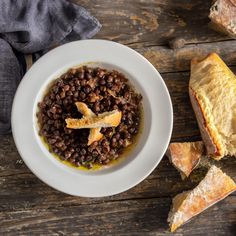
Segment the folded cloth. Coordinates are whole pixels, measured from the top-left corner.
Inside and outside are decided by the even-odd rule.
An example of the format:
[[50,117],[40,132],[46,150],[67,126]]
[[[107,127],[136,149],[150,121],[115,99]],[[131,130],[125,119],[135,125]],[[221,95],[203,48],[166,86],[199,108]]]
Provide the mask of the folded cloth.
[[82,7],[65,0],[0,0],[0,51],[1,55],[0,62],[0,134],[2,134],[10,132],[10,120],[11,106],[14,94],[22,74],[21,75],[22,68],[21,63],[14,54],[13,49],[14,49],[22,53],[35,53],[42,50],[47,50],[52,46],[80,39],[90,38],[98,32],[101,26],[97,19],[90,15],[91,14]]

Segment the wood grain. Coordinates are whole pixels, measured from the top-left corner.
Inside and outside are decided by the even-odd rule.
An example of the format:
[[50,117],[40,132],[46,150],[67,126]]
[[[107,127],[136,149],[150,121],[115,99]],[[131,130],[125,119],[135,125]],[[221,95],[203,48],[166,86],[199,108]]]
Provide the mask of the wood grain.
[[201,44],[196,44],[188,45],[181,49],[175,50],[170,49],[166,47],[160,46],[155,46],[146,48],[138,49],[138,51],[146,57],[159,71],[163,73],[181,71],[188,71],[190,68],[190,63],[192,58],[197,57],[203,58],[212,52],[216,52],[220,55],[227,65],[232,66],[236,66],[236,54],[235,50],[236,46],[236,40],[228,40],[230,41],[220,42],[207,43]]
[[[74,206],[64,207],[54,207],[46,209],[16,211],[7,213],[3,212],[0,213],[1,222],[0,223],[0,233],[3,235],[16,235],[16,232],[20,232],[20,235],[45,235],[45,231],[49,235],[174,235],[168,232],[168,228],[166,221],[171,201],[171,198],[154,198],[150,199],[128,200],[123,201],[107,202],[104,203],[83,205],[78,204]],[[224,235],[226,231],[228,236],[234,235],[235,225],[235,216],[232,210],[236,210],[231,208],[236,205],[236,199],[233,195],[229,197],[205,212],[186,225],[175,235],[202,235],[202,231],[207,235],[212,235],[213,230],[219,235]],[[206,227],[206,219],[213,219],[208,221]],[[14,224],[11,223],[14,218]],[[223,220],[227,217],[227,221]],[[161,234],[154,233],[161,232]]]
[[185,0],[150,0],[146,1],[140,0],[131,0],[127,1],[123,0],[118,0],[114,1],[108,0],[94,0],[90,1],[84,0],[73,0],[88,9],[99,19],[103,26],[103,28],[96,37],[99,38],[113,40],[136,48],[157,45],[167,45],[168,39],[176,37],[183,37],[189,43],[209,42],[220,41],[229,39],[229,37],[219,34],[208,27],[209,19],[208,20],[209,9],[211,5],[211,1],[207,1],[197,0],[193,1]]
[[[203,168],[195,170],[188,179],[182,181],[178,172],[169,162],[166,155],[150,176],[135,187],[123,193],[114,196],[103,198],[82,198],[70,196],[59,192],[49,187],[32,174],[20,158],[11,135],[0,136],[0,235],[122,235],[173,235],[168,230],[167,217],[171,203],[171,198],[180,192],[191,189],[198,184],[205,174],[207,170]],[[171,141],[193,141],[201,139],[196,121],[190,103],[188,93],[189,69],[191,59],[196,56],[204,56],[213,51],[217,52],[236,73],[236,41],[230,39],[226,36],[219,34],[208,28],[208,15],[211,1],[168,0],[164,1],[158,0],[119,0],[115,1],[107,0],[73,0],[91,11],[91,13],[99,19],[104,27],[95,37],[116,41],[132,47],[145,56],[161,73],[170,93],[173,105],[174,115],[174,127]],[[210,208],[179,229],[174,235],[235,235],[236,229],[236,192],[224,200]],[[218,165],[236,181],[236,159],[230,157],[214,164]],[[167,45],[169,40],[176,37],[182,37],[187,41],[184,48],[176,50],[169,49]]]

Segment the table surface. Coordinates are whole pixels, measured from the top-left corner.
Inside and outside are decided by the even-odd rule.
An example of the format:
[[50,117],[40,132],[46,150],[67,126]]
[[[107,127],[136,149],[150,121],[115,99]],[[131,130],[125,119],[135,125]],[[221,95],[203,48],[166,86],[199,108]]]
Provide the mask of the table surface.
[[[150,176],[137,186],[124,193],[109,197],[96,199],[75,197],[58,192],[43,183],[31,173],[20,158],[11,135],[0,136],[0,235],[153,235],[173,235],[168,231],[167,216],[170,209],[172,197],[185,190],[195,187],[204,175],[205,171],[201,169],[194,172],[189,179],[182,181],[179,174],[165,156],[159,165]],[[114,1],[108,0],[74,0],[92,12],[104,26],[95,38],[112,40],[126,45],[136,50],[145,56],[161,73],[168,88],[172,99],[174,111],[174,126],[172,141],[193,141],[201,139],[195,118],[189,101],[188,92],[189,70],[190,61],[192,57],[205,55],[213,51],[219,53],[232,70],[236,73],[236,41],[215,32],[208,27],[208,15],[211,1],[193,0],[168,0],[164,1],[158,0],[118,0]],[[174,235],[235,235],[236,229],[236,194],[234,193],[207,210],[179,229]],[[236,180],[236,163],[235,158],[228,158],[217,164],[224,170]],[[175,37],[183,37],[186,41],[186,45],[183,49],[173,50],[167,47],[168,41]]]

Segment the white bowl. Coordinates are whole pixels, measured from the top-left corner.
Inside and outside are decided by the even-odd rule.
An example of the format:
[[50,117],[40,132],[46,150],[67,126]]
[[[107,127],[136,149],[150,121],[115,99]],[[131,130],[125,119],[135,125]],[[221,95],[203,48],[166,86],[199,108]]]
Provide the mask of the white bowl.
[[[173,114],[171,100],[167,89],[160,75],[154,67],[142,56],[135,51],[123,45],[109,41],[101,40],[81,40],[61,46],[51,51],[39,59],[24,76],[18,88],[14,99],[12,111],[12,129],[15,142],[19,152],[27,166],[31,169],[33,173],[50,186],[61,191],[72,195],[88,197],[99,197],[113,195],[124,191],[136,185],[149,175],[158,164],[165,152],[169,143],[171,135],[173,122]],[[144,124],[138,143],[129,155],[117,163],[106,168],[95,171],[85,171],[70,167],[57,160],[48,150],[39,137],[36,113],[38,102],[42,100],[46,88],[50,82],[58,77],[72,67],[76,67],[85,64],[94,67],[98,66],[109,69],[114,69],[124,74],[135,88],[143,96]]]

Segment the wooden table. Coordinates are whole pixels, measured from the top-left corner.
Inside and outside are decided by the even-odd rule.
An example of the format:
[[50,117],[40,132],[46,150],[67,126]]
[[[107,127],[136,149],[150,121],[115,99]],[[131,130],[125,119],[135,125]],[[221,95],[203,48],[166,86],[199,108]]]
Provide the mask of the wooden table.
[[[173,235],[169,232],[166,220],[170,207],[172,197],[185,190],[192,189],[201,180],[205,170],[200,170],[193,173],[189,179],[182,181],[178,172],[171,165],[165,155],[160,164],[150,176],[137,186],[124,193],[110,197],[93,199],[74,197],[58,192],[43,183],[29,171],[21,159],[17,151],[11,135],[0,136],[0,235],[133,235]],[[231,68],[236,72],[236,41],[215,32],[208,28],[208,14],[211,1],[193,0],[115,0],[74,0],[90,10],[102,23],[103,27],[95,38],[109,39],[129,46],[144,55],[161,73],[170,91],[174,110],[174,126],[172,141],[181,141],[200,140],[199,130],[190,104],[188,94],[189,64],[192,57],[206,54],[213,51],[218,52]],[[234,193],[221,202],[210,208],[177,231],[174,235],[236,235],[236,194]],[[236,175],[236,163],[235,158],[229,158],[221,162],[222,168],[235,179]],[[183,37],[186,41],[186,46],[178,50],[168,49],[167,44],[168,40],[175,37]]]

